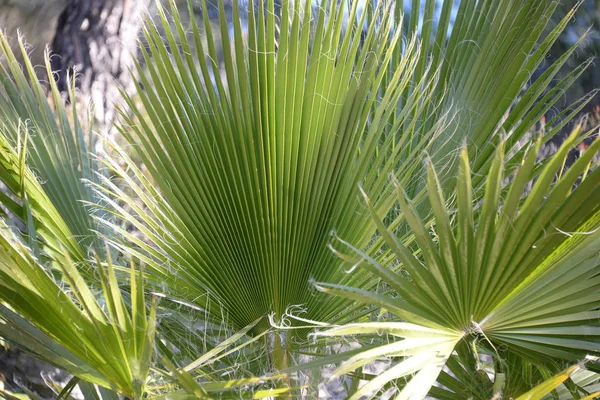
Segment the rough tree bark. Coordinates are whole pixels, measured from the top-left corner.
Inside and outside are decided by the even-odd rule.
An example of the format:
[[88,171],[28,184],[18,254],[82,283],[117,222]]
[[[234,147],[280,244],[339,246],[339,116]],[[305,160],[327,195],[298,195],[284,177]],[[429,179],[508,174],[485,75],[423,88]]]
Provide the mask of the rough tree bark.
[[146,4],[147,0],[70,0],[58,19],[55,35],[51,45],[53,56],[51,60],[52,69],[57,72],[57,80],[60,91],[66,91],[68,84],[68,76],[72,76],[73,70],[77,72],[77,88],[94,102],[95,119],[102,125],[108,126],[108,122],[114,117],[114,104],[119,98],[119,85],[126,90],[132,90],[132,81],[127,69],[133,65],[136,52],[137,40],[142,18],[142,11]]

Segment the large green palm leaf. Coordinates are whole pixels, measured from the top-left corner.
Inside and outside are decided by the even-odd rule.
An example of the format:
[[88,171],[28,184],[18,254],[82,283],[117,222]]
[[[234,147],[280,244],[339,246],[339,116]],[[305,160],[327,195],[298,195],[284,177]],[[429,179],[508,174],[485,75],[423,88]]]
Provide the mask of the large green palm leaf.
[[[165,42],[151,23],[145,30],[150,54],[145,53],[147,73],[141,68],[140,105],[128,100],[136,118],[125,115],[122,132],[135,147],[152,177],[147,179],[129,162],[130,179],[116,161],[106,160],[107,167],[135,188],[135,199],[107,181],[106,197],[115,196],[127,204],[134,204],[138,195],[145,203],[131,211],[119,207],[117,212],[145,234],[148,244],[125,233],[139,247],[126,250],[146,259],[156,276],[174,296],[202,304],[207,292],[224,305],[233,322],[241,326],[272,311],[281,316],[289,305],[306,303],[322,319],[340,311],[310,294],[309,280],[341,277],[336,260],[325,247],[332,227],[367,244],[375,230],[355,196],[359,180],[367,187],[383,186],[387,170],[403,165],[407,171],[418,165],[418,158],[429,142],[422,141],[415,149],[404,145],[410,135],[401,140],[383,134],[399,99],[411,84],[419,50],[414,41],[407,44],[401,65],[387,84],[384,97],[377,97],[400,37],[392,32],[392,19],[382,4],[375,12],[381,20],[372,22],[363,40],[357,30],[367,15],[352,7],[347,29],[342,27],[344,8],[332,2],[329,10],[320,9],[313,20],[309,4],[284,2],[277,36],[272,2],[264,13],[249,6],[247,39],[242,36],[238,6],[234,6],[234,37],[230,39],[221,9],[221,32],[225,77],[218,73],[218,65],[205,62],[218,59],[208,21],[205,26],[208,45],[203,45],[197,25],[192,27],[195,44],[189,43],[175,13],[176,26],[180,29],[177,41],[169,31]],[[431,103],[433,83],[424,77],[421,90],[412,95],[405,109],[396,116],[395,129],[406,124],[408,131],[416,131],[416,115]],[[443,126],[444,119],[425,134],[431,139]],[[168,20],[161,8],[162,23],[168,28]],[[380,147],[387,157],[374,158]],[[190,57],[194,44],[198,59]],[[154,181],[161,190],[160,196],[154,188]]]

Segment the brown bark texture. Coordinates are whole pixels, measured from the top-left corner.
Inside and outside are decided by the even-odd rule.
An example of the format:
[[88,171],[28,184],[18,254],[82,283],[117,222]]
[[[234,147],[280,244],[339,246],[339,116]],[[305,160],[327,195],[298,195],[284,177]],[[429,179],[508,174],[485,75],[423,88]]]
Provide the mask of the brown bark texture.
[[128,69],[132,67],[136,54],[137,38],[141,26],[143,10],[146,4],[146,0],[70,0],[58,19],[55,34],[51,44],[52,53],[51,64],[61,91],[66,91],[69,84],[69,78],[75,71],[77,78],[77,88],[94,103],[94,114],[96,121],[105,127],[114,117],[115,111],[114,104],[120,99],[119,86],[128,91],[132,90],[132,81]]

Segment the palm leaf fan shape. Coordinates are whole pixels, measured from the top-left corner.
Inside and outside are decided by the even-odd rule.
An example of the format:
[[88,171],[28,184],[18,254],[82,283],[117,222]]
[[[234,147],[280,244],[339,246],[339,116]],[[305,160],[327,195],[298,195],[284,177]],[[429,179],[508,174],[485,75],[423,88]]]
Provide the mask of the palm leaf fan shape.
[[[431,393],[441,399],[501,393],[506,396],[518,396],[535,384],[535,379],[527,380],[523,376],[543,377],[557,373],[568,365],[600,352],[600,329],[598,325],[600,250],[600,171],[593,159],[600,148],[599,139],[567,170],[563,170],[566,156],[578,138],[580,129],[576,128],[557,153],[540,166],[536,161],[541,139],[528,149],[516,174],[505,175],[503,141],[498,149],[484,185],[483,201],[473,203],[472,173],[466,149],[462,151],[458,173],[455,201],[446,201],[433,166],[429,164],[426,184],[434,215],[431,225],[423,220],[401,185],[394,179],[398,203],[415,237],[414,247],[408,246],[383,224],[382,218],[365,194],[365,200],[380,233],[398,261],[395,270],[388,269],[374,257],[338,237],[335,242],[336,253],[359,270],[369,272],[384,282],[390,291],[386,295],[337,284],[317,284],[322,291],[384,308],[403,322],[381,322],[348,324],[325,331],[321,335],[332,336],[358,334],[389,334],[391,338],[403,338],[354,355],[339,367],[337,374],[349,372],[381,357],[395,357],[399,362],[354,394],[354,398],[373,393],[391,381],[399,380],[401,389],[399,398],[420,398],[426,395],[438,376],[445,389],[434,387]],[[494,358],[495,381],[478,379],[481,363],[479,352]],[[527,184],[533,180],[533,189],[524,195]],[[588,368],[598,370],[598,364],[590,361]],[[451,372],[441,371],[446,365]],[[347,255],[342,249],[352,250]]]
[[[313,14],[310,3],[284,2],[277,32],[273,1],[264,5],[264,11],[249,3],[247,39],[242,33],[239,5],[233,5],[233,37],[228,31],[222,2],[220,6],[220,31],[224,71],[220,74],[215,39],[205,12],[205,42],[201,38],[199,28],[192,22],[192,43],[188,39],[173,4],[172,9],[178,36],[170,32],[165,10],[158,8],[167,38],[160,38],[157,27],[149,22],[144,29],[149,48],[143,50],[147,66],[140,67],[139,102],[128,99],[133,116],[123,112],[123,133],[148,168],[149,178],[130,161],[125,169],[115,160],[103,160],[110,171],[136,189],[133,197],[106,179],[98,189],[115,208],[115,214],[133,223],[147,238],[143,242],[114,224],[134,246],[116,243],[122,250],[148,262],[149,272],[171,295],[205,307],[206,291],[224,305],[233,323],[241,327],[272,311],[281,316],[289,305],[306,304],[321,319],[338,312],[334,304],[325,304],[311,293],[309,280],[341,277],[337,263],[326,247],[331,227],[367,243],[376,229],[355,195],[358,181],[371,188],[381,184],[394,166],[404,165],[408,172],[429,140],[412,147],[383,132],[394,114],[396,130],[405,125],[409,131],[417,129],[414,117],[432,98],[433,81],[429,74],[421,80],[422,90],[413,94],[398,114],[395,105],[411,83],[419,49],[415,40],[406,43],[401,64],[387,83],[384,97],[379,97],[395,49],[401,45],[399,32],[394,33],[391,14],[385,4],[378,5],[363,37],[359,34],[366,20],[366,11],[360,12],[356,3],[352,4],[348,16],[345,4],[329,3]],[[424,135],[430,139],[444,127],[443,119]],[[133,208],[129,210],[109,198],[113,196]],[[386,157],[375,157],[379,148],[385,149]],[[265,329],[269,323],[265,320],[258,329]],[[129,159],[122,150],[120,156]]]

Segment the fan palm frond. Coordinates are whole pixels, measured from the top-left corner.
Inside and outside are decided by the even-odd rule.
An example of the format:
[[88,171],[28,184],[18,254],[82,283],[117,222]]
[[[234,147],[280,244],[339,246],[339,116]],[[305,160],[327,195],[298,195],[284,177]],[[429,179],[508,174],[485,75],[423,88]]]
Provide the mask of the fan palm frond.
[[[459,365],[449,369],[457,376],[461,374],[455,368],[464,368],[475,377],[480,362],[476,348],[493,357],[497,383],[502,375],[506,382],[498,388],[508,396],[519,395],[517,387],[526,383],[521,374],[510,373],[518,364],[531,363],[537,369],[558,372],[556,366],[577,362],[599,352],[600,331],[597,325],[599,300],[598,285],[600,238],[600,169],[596,168],[585,174],[600,147],[599,139],[567,170],[563,171],[565,158],[579,136],[578,128],[540,171],[536,171],[536,159],[541,143],[540,139],[528,150],[519,170],[513,175],[504,175],[504,141],[497,150],[486,181],[482,202],[474,208],[471,170],[466,148],[462,152],[458,174],[456,202],[447,202],[434,169],[429,163],[427,185],[434,216],[432,225],[427,226],[401,185],[394,179],[398,203],[415,237],[414,247],[405,245],[382,221],[382,217],[365,194],[365,200],[379,231],[399,263],[393,271],[371,256],[337,236],[334,242],[335,252],[357,270],[371,273],[387,285],[389,293],[384,295],[338,284],[319,283],[318,288],[322,291],[383,308],[404,322],[380,322],[343,325],[320,333],[327,336],[373,334],[383,334],[404,338],[354,355],[338,369],[339,375],[354,370],[380,357],[398,357],[400,361],[356,393],[353,398],[375,391],[391,380],[406,378],[407,383],[400,393],[400,398],[410,398],[417,387],[424,396],[453,354],[458,351]],[[533,189],[524,196],[526,185],[533,180]],[[451,380],[449,374],[443,384],[451,389]],[[598,369],[596,363],[590,363],[590,370]],[[345,255],[340,248],[350,249],[351,253]],[[411,380],[410,374],[420,370]],[[454,393],[461,397],[469,393]],[[458,346],[463,341],[469,346]]]

